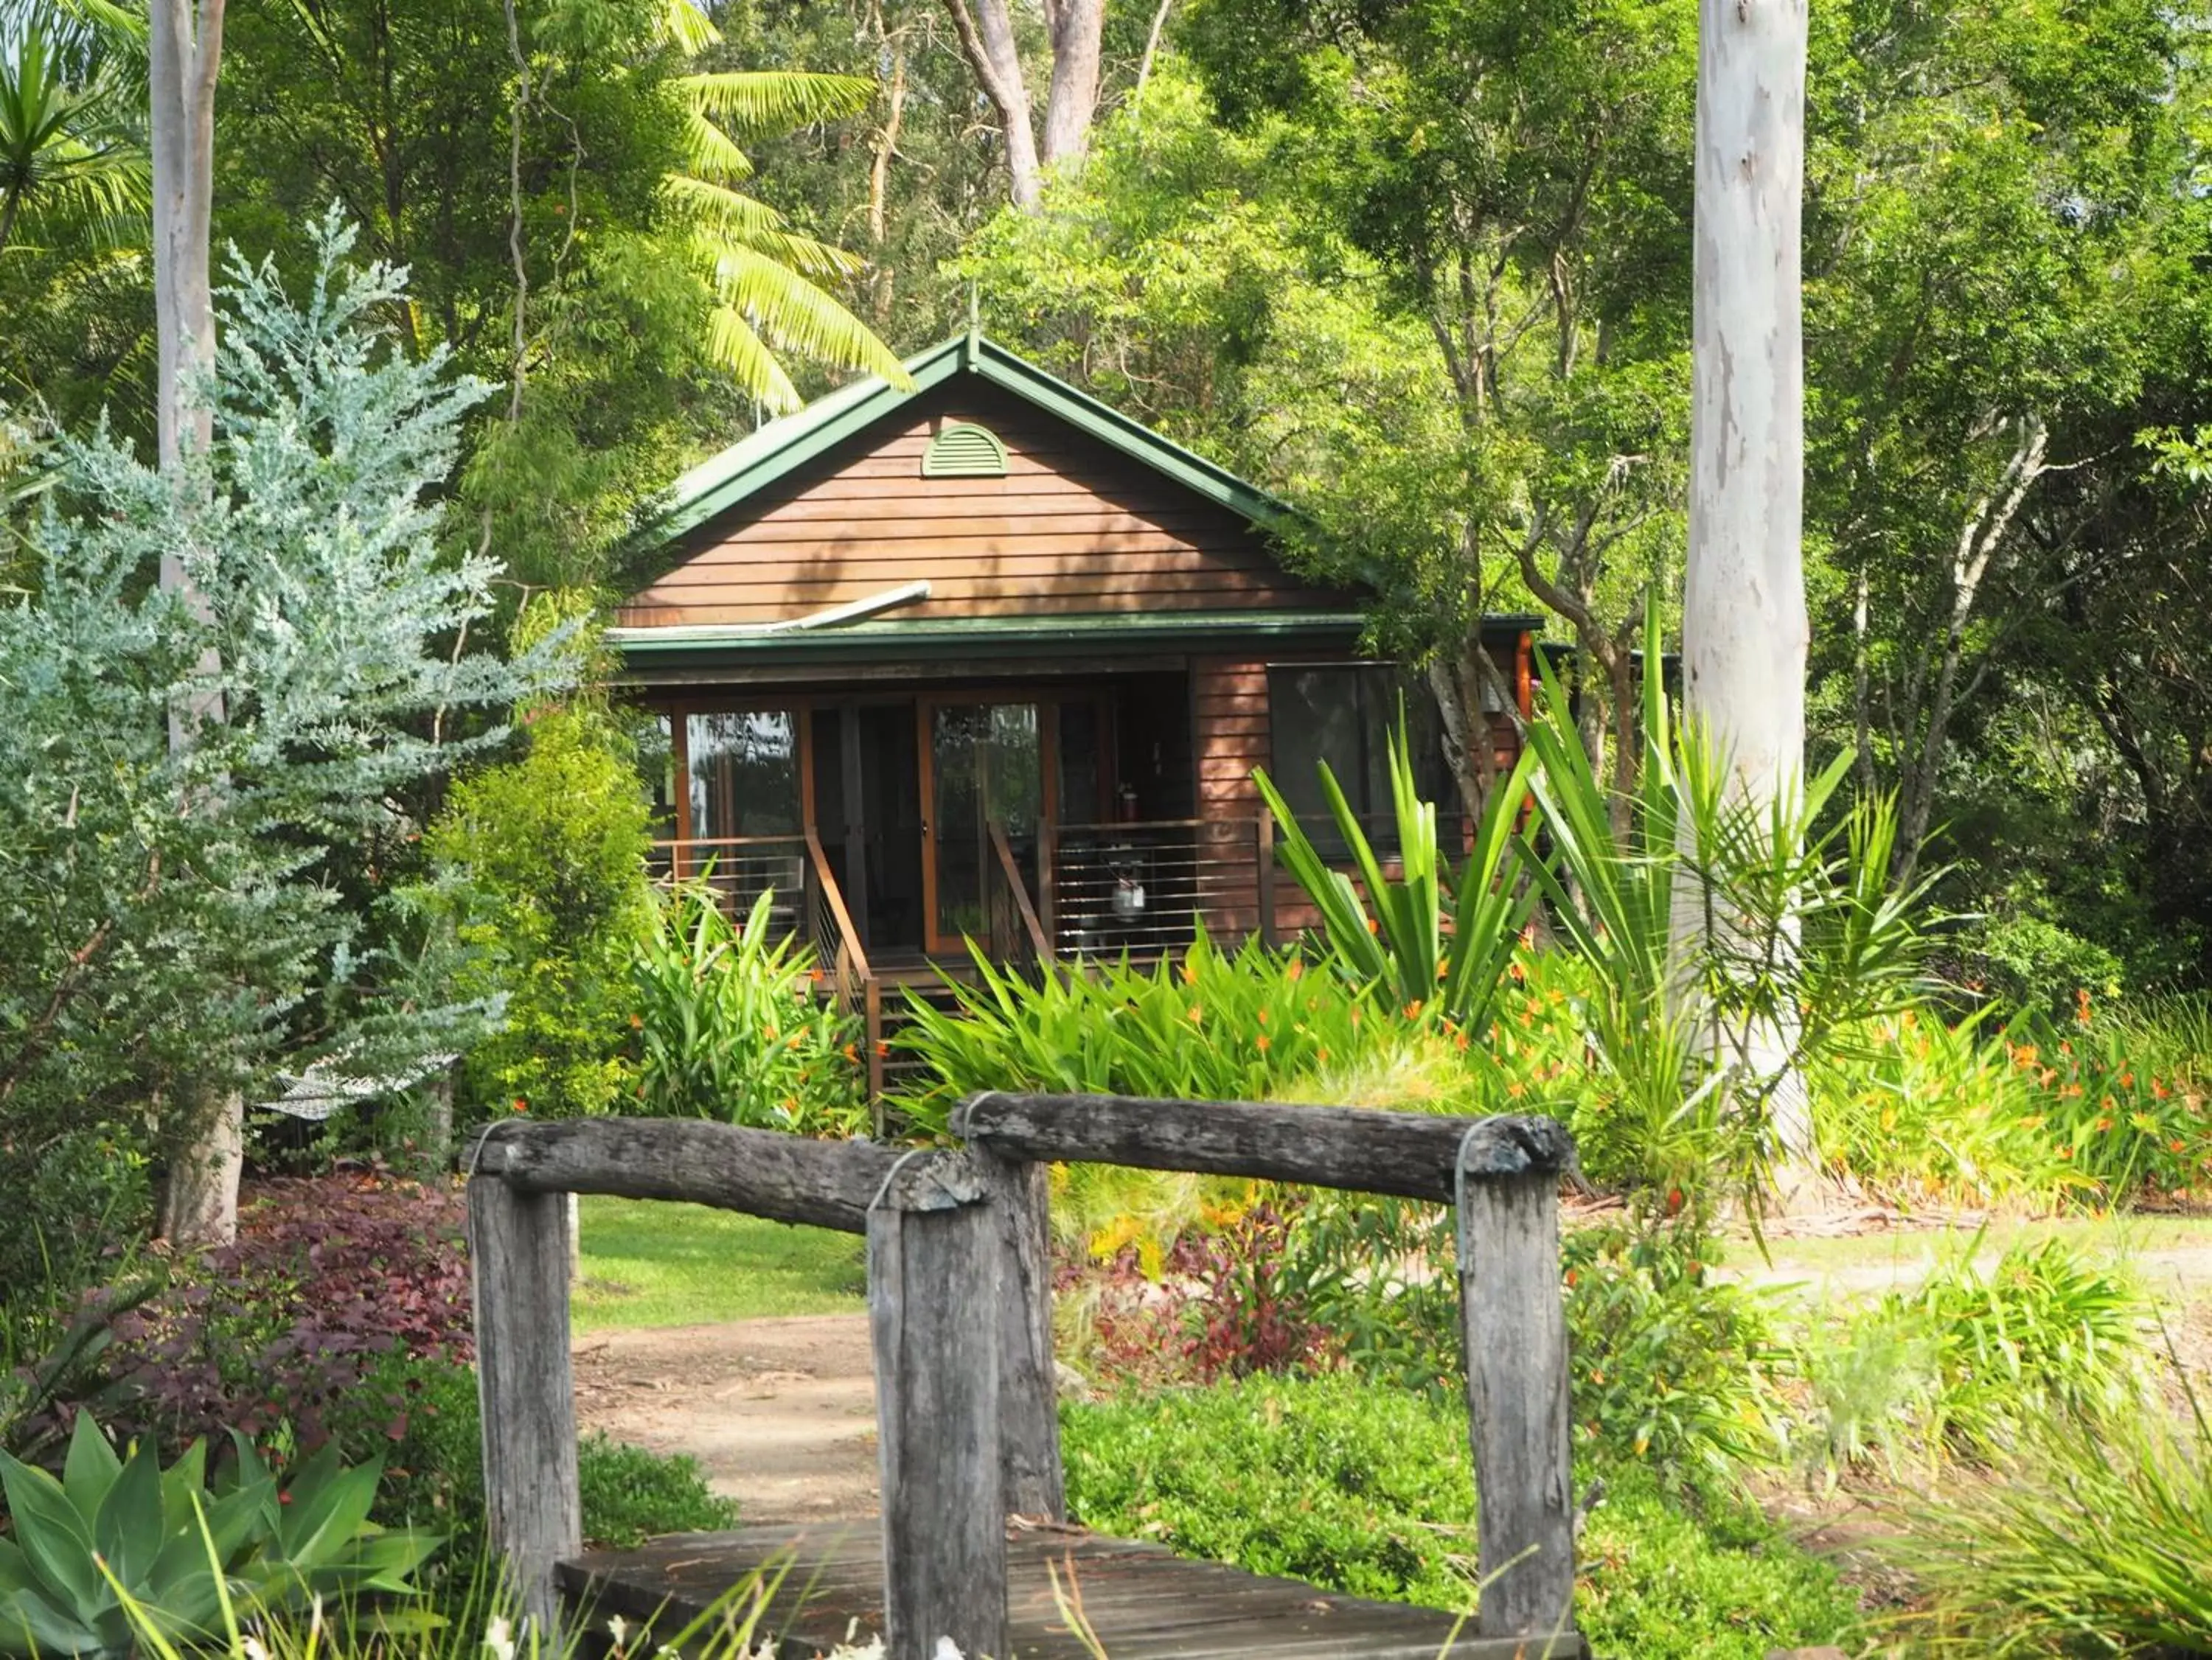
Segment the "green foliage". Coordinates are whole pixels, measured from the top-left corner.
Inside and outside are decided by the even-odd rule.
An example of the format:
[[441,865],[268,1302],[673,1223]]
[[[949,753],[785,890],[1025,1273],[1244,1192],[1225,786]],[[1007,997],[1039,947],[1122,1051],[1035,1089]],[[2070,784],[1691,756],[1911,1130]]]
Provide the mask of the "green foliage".
[[825,1001],[811,948],[781,931],[773,916],[773,894],[762,891],[743,924],[732,924],[710,886],[681,888],[655,906],[635,954],[630,983],[638,1047],[636,1100],[623,1107],[662,1116],[707,1117],[739,1124],[835,1136],[859,1133],[868,1123],[858,1069],[859,1024]]
[[[311,241],[313,270],[295,305],[273,265],[233,262],[222,298],[224,352],[204,396],[215,437],[178,477],[161,475],[105,433],[56,439],[52,480],[27,536],[37,555],[28,585],[0,603],[0,684],[9,688],[0,760],[0,1139],[28,1148],[62,1130],[129,1123],[154,1105],[162,1140],[185,1140],[197,1102],[267,1087],[276,1071],[340,1059],[356,1076],[403,1076],[481,1030],[484,1010],[453,990],[453,966],[396,883],[431,781],[497,740],[505,710],[563,681],[565,639],[504,662],[465,645],[492,607],[496,561],[442,548],[441,503],[464,414],[483,393],[436,353],[412,359],[392,348],[375,324],[403,306],[404,287],[390,268],[348,264],[353,237],[326,219]],[[162,559],[180,559],[198,597],[154,582]],[[198,725],[191,747],[170,744],[170,712]]]
[[[1087,1524],[1263,1572],[1291,1574],[1347,1593],[1461,1609],[1472,1602],[1474,1504],[1464,1405],[1457,1399],[1397,1392],[1347,1376],[1307,1378],[1261,1378],[1061,1409],[1071,1507]],[[1761,1660],[1771,1648],[1848,1639],[1857,1625],[1853,1601],[1830,1566],[1797,1551],[1736,1499],[1662,1487],[1648,1469],[1595,1466],[1582,1459],[1577,1481],[1601,1475],[1608,1489],[1583,1535],[1577,1622],[1599,1651],[1674,1660]]]
[[434,1536],[381,1530],[370,1522],[381,1463],[343,1467],[332,1448],[310,1460],[281,1485],[244,1438],[234,1436],[234,1460],[208,1488],[205,1442],[195,1442],[166,1472],[157,1467],[149,1441],[139,1441],[120,1459],[88,1415],[80,1415],[60,1479],[0,1454],[0,1475],[10,1514],[14,1542],[0,1550],[0,1651],[21,1655],[127,1656],[139,1636],[126,1600],[163,1636],[188,1641],[211,1634],[234,1600],[246,1609],[299,1608],[315,1599],[368,1593],[408,1595],[416,1590],[409,1578],[438,1545]]
[[1334,976],[1309,972],[1305,959],[1249,942],[1232,955],[1222,954],[1201,934],[1180,960],[1165,959],[1147,970],[1123,962],[1086,965],[1079,972],[1052,966],[1035,983],[977,957],[975,983],[947,982],[955,1006],[948,1012],[912,998],[911,1025],[902,1040],[927,1068],[929,1081],[907,1106],[921,1123],[941,1129],[951,1105],[968,1093],[993,1088],[1063,1093],[1112,1093],[1196,1100],[1299,1099],[1305,1079],[1355,1053],[1394,1050],[1406,1044],[1413,1022]]
[[117,1264],[110,1257],[118,1243],[140,1237],[153,1214],[150,1184],[143,1140],[133,1126],[91,1124],[59,1128],[42,1147],[11,1154],[10,1203],[0,1210],[0,1315],[38,1316],[69,1301],[75,1293],[112,1277]]
[[1769,1457],[1774,1450],[1769,1391],[1787,1356],[1774,1336],[1772,1312],[1753,1292],[1712,1278],[1704,1259],[1714,1246],[1686,1231],[1589,1228],[1572,1233],[1563,1244],[1577,1435],[1618,1459],[1645,1462],[1668,1481],[1725,1475],[1735,1463]]
[[644,866],[650,843],[649,812],[627,743],[605,711],[585,706],[544,711],[529,726],[527,754],[460,781],[425,839],[434,867],[447,880],[437,896],[463,943],[476,952],[465,981],[481,997],[504,998],[501,1027],[471,1049],[463,1075],[481,1113],[522,1108],[555,1118],[608,1111],[632,1091],[632,1069],[623,1057],[633,955],[656,914]]
[[1255,781],[1277,824],[1280,859],[1320,912],[1332,959],[1354,985],[1390,987],[1400,1008],[1416,1012],[1430,1008],[1457,1030],[1480,1032],[1536,903],[1536,889],[1516,880],[1511,860],[1517,821],[1527,801],[1530,754],[1525,750],[1509,777],[1490,791],[1456,886],[1439,840],[1436,805],[1419,799],[1402,708],[1388,749],[1400,875],[1389,877],[1328,764],[1320,766],[1321,781],[1339,833],[1353,856],[1364,889],[1326,863],[1263,768],[1255,770]]
[[[1801,788],[1763,804],[1729,787],[1730,770],[1700,733],[1674,730],[1659,676],[1644,677],[1633,796],[1624,802],[1598,780],[1558,679],[1545,667],[1542,706],[1527,735],[1539,768],[1533,787],[1540,825],[1522,862],[1564,942],[1591,970],[1591,993],[1579,1007],[1590,1049],[1618,1081],[1618,1096],[1585,1153],[1597,1169],[1633,1171],[1698,1202],[1714,1176],[1756,1209],[1772,1161],[1785,1155],[1778,1100],[1803,1090],[1803,1075],[1838,1051],[1867,1023],[1910,1009],[1924,998],[1924,882],[1893,888],[1890,870],[1898,822],[1893,803],[1868,797],[1832,809],[1850,758],[1842,755]],[[1646,628],[1656,639],[1658,607],[1647,599]]]
[[1979,1234],[1954,1261],[1932,1274],[1911,1293],[1890,1293],[1879,1313],[1891,1318],[1910,1311],[1933,1340],[1936,1390],[1929,1430],[1970,1453],[2003,1446],[2029,1421],[2051,1415],[2101,1416],[2142,1401],[2144,1360],[2138,1328],[2147,1312],[2143,1304],[2109,1274],[2085,1265],[2058,1239],[2014,1245],[1987,1271],[1973,1263]]
[[[466,1574],[486,1554],[477,1386],[472,1368],[451,1360],[387,1354],[365,1381],[358,1412],[333,1414],[331,1445],[347,1457],[380,1457],[387,1470],[373,1515],[394,1528],[431,1528],[447,1537],[446,1575]],[[693,1459],[652,1453],[592,1432],[578,1441],[579,1480],[585,1538],[597,1545],[627,1549],[659,1533],[726,1529],[736,1523],[735,1506],[711,1493]],[[396,1397],[405,1403],[396,1419],[388,1403]]]
[[722,1530],[737,1525],[736,1504],[708,1489],[696,1462],[688,1456],[657,1454],[596,1433],[585,1437],[579,1447],[579,1479],[586,1536],[599,1545],[615,1549],[633,1548],[658,1534]]
[[2021,1439],[1988,1475],[1909,1495],[1893,1509],[1895,1536],[1885,1544],[1927,1594],[1906,1615],[1907,1632],[1930,1654],[2019,1656],[2075,1654],[2187,1655],[2212,1652],[2212,1583],[2203,1566],[2212,1558],[2212,1432],[2192,1392],[2188,1415],[2179,1421],[2155,1404],[2110,1421],[2055,1416],[2023,1424]]

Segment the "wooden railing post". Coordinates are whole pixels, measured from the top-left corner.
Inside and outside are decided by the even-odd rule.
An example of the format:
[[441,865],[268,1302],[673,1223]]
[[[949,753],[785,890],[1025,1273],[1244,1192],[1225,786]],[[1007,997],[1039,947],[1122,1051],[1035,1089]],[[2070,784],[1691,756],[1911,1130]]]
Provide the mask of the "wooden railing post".
[[[1456,1164],[1458,1266],[1478,1512],[1479,1634],[1483,1638],[1541,1639],[1573,1630],[1574,1552],[1568,1352],[1559,1263],[1557,1186],[1572,1155],[1572,1142],[1559,1124],[1540,1118],[1499,1118],[1479,1123],[1464,1135]],[[1571,1639],[1560,1651],[1581,1652]]]
[[884,1561],[887,1660],[934,1660],[946,1639],[964,1657],[1007,1656],[1006,1514],[1000,1415],[1001,1304],[1005,1300],[1000,1206],[986,1203],[988,1186],[964,1156],[942,1153],[915,1155],[892,1169],[866,1218],[868,1294],[876,1372]]
[[479,1174],[468,1181],[468,1223],[485,1494],[490,1543],[504,1561],[524,1612],[557,1651],[555,1563],[580,1550],[581,1530],[576,1431],[569,1347],[569,1196],[562,1192],[523,1193],[512,1189],[498,1176]]
[[[969,1156],[987,1191],[988,1203],[998,1218],[997,1246],[1000,1257],[1000,1402],[1006,1505],[1012,1513],[1058,1522],[1066,1518],[1065,1486],[1059,1435],[1052,1323],[1052,1264],[1049,1245],[1049,1166],[1017,1158],[1002,1157],[979,1145],[970,1148]],[[951,1118],[954,1134],[966,1136],[963,1101]]]

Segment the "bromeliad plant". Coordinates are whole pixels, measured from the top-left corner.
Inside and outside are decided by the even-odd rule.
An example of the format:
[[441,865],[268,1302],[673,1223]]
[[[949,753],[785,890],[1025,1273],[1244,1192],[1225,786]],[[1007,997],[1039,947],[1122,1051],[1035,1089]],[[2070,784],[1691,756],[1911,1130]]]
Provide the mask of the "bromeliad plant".
[[143,1439],[119,1458],[88,1413],[79,1415],[60,1479],[0,1454],[0,1487],[7,1499],[14,1538],[0,1541],[0,1654],[118,1660],[138,1645],[133,1615],[161,1637],[185,1643],[213,1637],[233,1606],[275,1612],[325,1600],[417,1593],[409,1577],[437,1548],[438,1537],[413,1530],[381,1529],[368,1520],[381,1473],[380,1462],[346,1468],[328,1447],[281,1485],[243,1436],[233,1435],[234,1459],[208,1488],[205,1441],[197,1441],[165,1472]]
[[1537,891],[1514,878],[1515,830],[1528,797],[1532,760],[1525,752],[1509,776],[1493,787],[1474,832],[1473,848],[1455,878],[1440,844],[1437,808],[1419,796],[1402,711],[1387,748],[1396,830],[1398,875],[1389,875],[1326,762],[1317,769],[1335,826],[1358,868],[1360,881],[1329,867],[1264,768],[1255,769],[1254,779],[1277,824],[1280,858],[1319,912],[1331,954],[1354,984],[1389,987],[1403,1010],[1432,1009],[1462,1031],[1480,1031],[1534,909]]

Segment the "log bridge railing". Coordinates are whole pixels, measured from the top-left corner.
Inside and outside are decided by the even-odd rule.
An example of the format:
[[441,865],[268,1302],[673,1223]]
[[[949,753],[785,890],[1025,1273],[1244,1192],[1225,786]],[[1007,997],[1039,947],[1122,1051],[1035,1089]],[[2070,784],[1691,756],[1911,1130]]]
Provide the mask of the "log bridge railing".
[[1559,1259],[1557,1190],[1572,1142],[1549,1118],[1456,1118],[1370,1110],[986,1093],[963,1102],[951,1120],[964,1148],[907,1151],[695,1122],[614,1119],[494,1125],[476,1144],[468,1198],[489,1530],[533,1619],[556,1619],[556,1563],[581,1549],[575,1425],[569,1348],[568,1193],[686,1201],[864,1235],[878,1416],[886,1641],[890,1660],[931,1660],[945,1638],[969,1657],[1006,1655],[1007,1518],[1065,1519],[1050,1332],[1047,1165],[1073,1160],[1307,1184],[1455,1203],[1481,1589],[1474,1639],[1452,1649],[1455,1660],[1583,1654],[1571,1622],[1574,1563],[1567,1350]]

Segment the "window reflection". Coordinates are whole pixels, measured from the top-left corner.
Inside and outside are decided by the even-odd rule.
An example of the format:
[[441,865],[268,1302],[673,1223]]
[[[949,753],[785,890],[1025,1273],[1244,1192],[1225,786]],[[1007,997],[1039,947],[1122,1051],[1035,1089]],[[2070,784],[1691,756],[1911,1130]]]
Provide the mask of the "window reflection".
[[796,716],[791,711],[769,710],[690,715],[687,719],[692,835],[700,839],[797,834],[801,827]]

